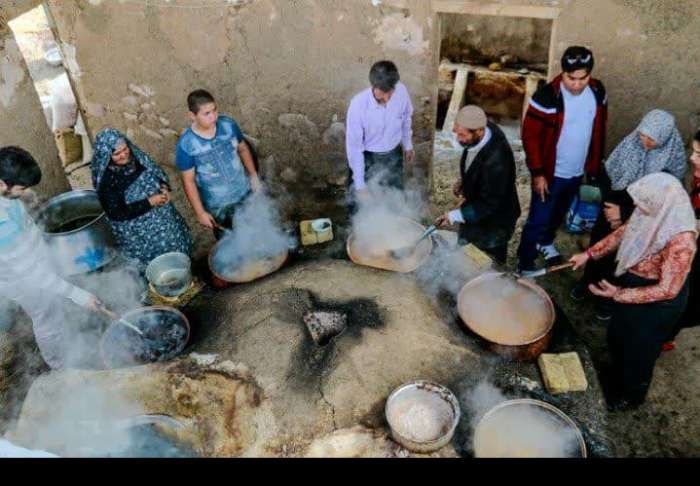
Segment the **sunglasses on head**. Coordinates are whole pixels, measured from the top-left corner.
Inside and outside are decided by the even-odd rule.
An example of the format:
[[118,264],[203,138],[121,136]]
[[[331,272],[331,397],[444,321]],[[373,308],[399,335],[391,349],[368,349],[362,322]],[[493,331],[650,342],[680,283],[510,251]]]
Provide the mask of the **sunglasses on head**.
[[568,64],[573,65],[577,63],[586,64],[590,63],[592,59],[592,54],[579,54],[575,56],[571,56],[569,55],[565,56],[565,59]]

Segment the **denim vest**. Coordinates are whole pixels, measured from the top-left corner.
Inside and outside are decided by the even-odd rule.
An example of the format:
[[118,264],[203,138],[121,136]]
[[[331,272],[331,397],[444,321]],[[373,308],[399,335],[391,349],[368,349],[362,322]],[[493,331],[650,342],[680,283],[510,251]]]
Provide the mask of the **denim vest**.
[[225,208],[241,201],[251,190],[250,182],[238,152],[238,146],[240,141],[234,132],[233,122],[222,116],[217,125],[217,132],[214,139],[208,140],[198,136],[190,129],[183,135],[182,146],[187,153],[195,159],[195,179],[201,198],[206,210],[214,214]]

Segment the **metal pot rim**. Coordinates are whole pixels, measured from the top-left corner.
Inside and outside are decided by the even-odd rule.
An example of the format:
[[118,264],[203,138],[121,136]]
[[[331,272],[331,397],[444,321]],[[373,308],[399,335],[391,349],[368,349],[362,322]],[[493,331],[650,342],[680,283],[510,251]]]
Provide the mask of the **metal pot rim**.
[[[151,310],[171,312],[181,318],[187,331],[186,337],[184,340],[186,348],[191,336],[191,327],[188,318],[179,310],[173,307],[162,305],[155,305],[151,306],[146,306],[133,309],[119,316],[121,318],[125,318],[128,322],[128,317],[146,312]],[[104,365],[108,369],[113,369],[105,358],[105,354],[104,345],[106,340],[107,332],[111,327],[117,325],[117,322],[112,322],[105,332],[100,340],[100,356]],[[140,366],[145,366],[154,363],[146,363]]]
[[532,399],[516,399],[505,401],[495,406],[483,415],[474,429],[473,442],[473,446],[475,457],[478,447],[476,442],[477,432],[490,418],[501,410],[508,407],[522,405],[527,405],[542,408],[552,413],[565,422],[574,432],[580,447],[582,458],[587,458],[587,451],[586,444],[580,429],[574,421],[565,413],[555,406],[543,401]]
[[[249,281],[236,281],[225,278],[218,274],[214,268],[213,261],[213,256],[221,241],[218,241],[210,250],[207,259],[208,265],[210,270],[214,277],[224,282],[231,284],[245,283],[249,283]],[[277,269],[269,273],[274,273],[283,267],[288,260],[290,251],[287,248],[285,251],[274,257],[279,258],[283,261]],[[266,276],[264,275],[258,278]]]
[[[346,241],[346,252],[351,261],[355,264],[362,266],[367,266],[371,268],[376,268],[387,271],[392,271],[396,273],[410,273],[416,271],[426,263],[431,255],[432,255],[436,245],[436,241],[433,235],[428,236],[427,240],[431,241],[431,251],[421,260],[417,262],[415,266],[409,267],[411,269],[402,271],[394,270],[389,270],[385,268],[377,267],[363,264],[351,250],[351,243],[354,239],[355,235],[355,231],[351,230]],[[427,228],[419,222],[407,217],[400,217],[397,219],[401,219],[411,223],[415,226],[421,226],[421,231],[425,231]]]
[[[83,196],[94,196],[99,203],[99,198],[97,191],[89,189],[83,189],[81,190],[75,190],[66,192],[53,197],[40,207],[38,219],[36,220],[41,221],[43,215],[47,212],[50,207],[63,202]],[[71,231],[56,233],[46,231],[45,227],[41,224],[41,229],[44,234],[50,236],[61,236],[74,234],[82,231],[86,228],[93,225],[100,220],[106,218],[106,212],[102,209],[101,213],[88,223],[81,227]]]
[[482,335],[474,329],[464,318],[460,312],[460,303],[465,293],[471,288],[482,281],[495,276],[505,275],[505,272],[489,272],[480,275],[469,281],[463,286],[458,295],[457,300],[457,311],[464,324],[469,330],[488,342],[502,346],[518,347],[531,345],[545,338],[553,329],[556,318],[556,312],[551,298],[544,289],[533,282],[526,279],[519,279],[518,282],[527,286],[543,298],[549,314],[549,321],[547,326],[539,336],[527,342],[515,343],[506,343],[493,340]]
[[[416,450],[426,451],[438,449],[444,446],[445,438],[449,441],[454,434],[461,418],[461,409],[458,401],[454,393],[445,386],[432,382],[424,380],[417,380],[405,383],[396,388],[389,396],[386,401],[384,409],[386,420],[392,433],[402,445],[413,444]],[[448,432],[436,439],[428,441],[422,442],[406,438],[393,428],[389,418],[389,407],[395,398],[404,391],[412,388],[419,388],[436,389],[443,393],[440,395],[451,406],[454,413],[452,424]]]

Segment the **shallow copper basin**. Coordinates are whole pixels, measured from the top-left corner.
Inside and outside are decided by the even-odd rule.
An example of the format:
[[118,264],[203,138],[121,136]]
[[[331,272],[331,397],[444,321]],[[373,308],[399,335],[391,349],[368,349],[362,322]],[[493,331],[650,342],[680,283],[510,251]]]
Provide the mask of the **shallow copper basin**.
[[463,287],[458,296],[458,314],[467,328],[482,339],[490,350],[506,358],[524,361],[534,360],[545,351],[551,340],[555,317],[554,305],[546,291],[531,281],[524,279],[517,280],[507,274],[501,273],[486,273],[470,281]]
[[385,241],[368,242],[363,245],[358,243],[354,231],[350,233],[346,245],[348,255],[352,262],[356,264],[401,273],[409,273],[416,270],[425,263],[432,253],[434,242],[432,236],[422,241],[410,255],[399,259],[392,257],[391,252],[408,246],[417,240],[426,229],[422,224],[407,218],[397,218],[401,223],[402,227],[407,229],[399,243],[389,243]]

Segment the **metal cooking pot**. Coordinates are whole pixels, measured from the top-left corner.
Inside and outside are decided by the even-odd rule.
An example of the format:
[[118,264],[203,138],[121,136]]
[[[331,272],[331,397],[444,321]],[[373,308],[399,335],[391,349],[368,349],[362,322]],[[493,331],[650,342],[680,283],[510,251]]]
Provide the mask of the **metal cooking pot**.
[[208,257],[208,264],[213,277],[214,285],[218,287],[223,287],[229,284],[237,284],[248,283],[266,276],[277,271],[285,265],[289,258],[289,251],[285,250],[278,255],[265,260],[255,261],[247,261],[238,268],[229,267],[223,266],[217,262],[217,253],[222,250],[224,244],[226,239],[221,239],[210,251]]
[[149,282],[157,293],[166,297],[178,297],[190,288],[192,282],[191,263],[190,259],[186,254],[178,252],[173,252],[161,255],[150,262],[145,273]]
[[45,239],[49,247],[51,257],[59,273],[65,276],[89,273],[99,269],[108,264],[116,257],[117,253],[114,247],[112,232],[96,192],[91,190],[81,190],[68,192],[52,198],[41,208],[37,220],[43,230]]
[[103,334],[100,344],[102,359],[107,369],[124,368],[171,360],[178,356],[186,346],[190,337],[190,326],[187,317],[177,309],[166,306],[151,306],[133,310],[124,314],[122,318],[142,331],[144,335],[139,335],[128,327],[114,321]]
[[[491,457],[484,442],[488,439],[485,431],[487,431],[490,423],[499,423],[499,418],[506,414],[511,410],[528,410],[526,409],[538,410],[547,414],[562,427],[562,432],[570,433],[575,437],[576,443],[576,452],[572,451],[574,457],[583,458],[587,458],[587,451],[585,441],[579,428],[574,421],[563,412],[557,408],[545,402],[529,399],[517,399],[503,402],[490,410],[480,419],[474,431],[474,445],[473,443],[474,455],[476,458]],[[513,431],[502,431],[506,437]]]
[[[485,273],[468,282],[459,293],[457,301],[459,315],[466,327],[481,338],[488,349],[508,359],[523,361],[530,361],[534,360],[547,349],[551,341],[556,314],[553,303],[546,291],[531,281],[522,278],[518,282],[526,287],[539,296],[543,307],[543,311],[546,315],[546,320],[543,324],[540,333],[527,341],[515,343],[497,342],[489,339],[475,330],[475,326],[470,321],[470,317],[465,310],[465,305],[470,296],[471,291],[477,287],[504,277],[503,273]],[[502,304],[507,305],[507,301]]]

